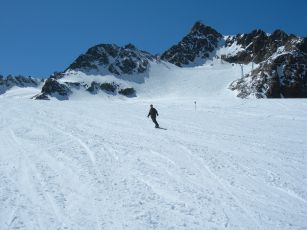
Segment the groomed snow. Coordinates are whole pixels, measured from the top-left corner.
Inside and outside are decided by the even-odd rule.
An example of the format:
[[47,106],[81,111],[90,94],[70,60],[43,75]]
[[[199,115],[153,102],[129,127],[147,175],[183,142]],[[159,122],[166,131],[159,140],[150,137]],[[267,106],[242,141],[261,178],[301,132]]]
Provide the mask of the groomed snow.
[[[135,98],[109,97],[102,94],[93,96],[76,94],[69,101],[36,101],[25,98],[23,92],[21,97],[1,97],[0,105],[0,229],[177,229],[307,229],[307,144],[306,140],[307,118],[307,100],[239,100],[226,88],[241,70],[238,66],[227,65],[223,67],[216,65],[174,71],[175,67],[170,67],[171,74],[164,69],[152,67],[151,74],[137,90],[139,96]],[[151,102],[159,112],[158,123],[167,130],[155,129],[153,123],[146,116]],[[164,81],[165,74],[172,79]],[[194,105],[195,99],[197,103],[196,111]]]

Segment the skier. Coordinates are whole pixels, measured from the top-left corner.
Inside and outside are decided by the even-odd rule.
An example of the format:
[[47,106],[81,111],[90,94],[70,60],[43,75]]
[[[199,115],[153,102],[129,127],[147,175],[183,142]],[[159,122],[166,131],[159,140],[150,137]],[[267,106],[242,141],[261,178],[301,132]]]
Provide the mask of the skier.
[[157,110],[154,108],[152,104],[150,105],[150,109],[147,117],[151,116],[151,118],[155,125],[155,128],[159,128],[159,125],[157,121],[156,120],[156,116],[157,116],[159,115]]

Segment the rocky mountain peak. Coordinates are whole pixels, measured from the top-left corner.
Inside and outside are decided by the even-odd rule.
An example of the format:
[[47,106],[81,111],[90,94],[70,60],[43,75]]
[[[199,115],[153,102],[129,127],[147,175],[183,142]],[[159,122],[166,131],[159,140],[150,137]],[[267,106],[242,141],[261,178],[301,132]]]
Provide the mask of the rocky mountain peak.
[[189,34],[184,37],[178,44],[173,46],[166,51],[161,55],[161,59],[169,62],[181,67],[182,66],[194,65],[196,62],[199,63],[204,62],[210,55],[218,46],[218,42],[222,39],[222,35],[215,30],[209,26],[207,26],[200,22],[196,22],[192,28]]
[[[230,46],[235,43],[243,48],[243,50],[233,55],[227,56],[225,59],[226,61],[235,63],[246,64],[252,62],[259,63],[267,59],[275,53],[277,49],[283,46],[287,46],[292,45],[290,40],[298,38],[294,36],[290,36],[282,30],[276,30],[270,35],[259,29],[256,29],[249,33],[245,34],[238,34],[235,36],[230,36],[225,42],[225,46]],[[287,48],[290,50],[291,48]]]
[[133,50],[138,49],[132,44],[130,43],[126,45],[125,44],[124,49],[129,49]]
[[122,47],[112,44],[101,44],[93,47],[89,49],[86,53],[81,55],[68,67],[67,71],[72,70],[81,71],[87,73],[100,74],[104,75],[107,74],[111,74],[116,76],[123,75],[139,74],[144,73],[148,70],[149,66],[149,61],[153,61],[154,56],[144,51],[139,50],[135,46],[131,44],[127,44],[126,46]]
[[289,35],[285,32],[279,29],[275,30],[270,36],[270,40],[273,41],[279,41],[286,42],[289,37]]
[[240,35],[237,35],[237,44],[240,44],[244,46],[245,47],[246,47],[251,44],[249,43],[256,42],[260,42],[266,40],[268,37],[266,33],[262,30],[261,29],[257,29],[247,34]]
[[199,34],[197,35],[209,36],[213,36],[218,38],[223,36],[211,27],[206,25],[199,21],[197,21],[193,26],[190,33],[192,35]]

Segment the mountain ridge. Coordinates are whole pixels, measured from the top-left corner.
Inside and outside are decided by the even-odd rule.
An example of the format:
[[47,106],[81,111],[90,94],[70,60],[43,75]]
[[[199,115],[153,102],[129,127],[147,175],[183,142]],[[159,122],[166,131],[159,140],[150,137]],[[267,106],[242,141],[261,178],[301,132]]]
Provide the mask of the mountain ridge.
[[34,78],[30,76],[24,76],[20,75],[16,76],[9,75],[6,77],[0,75],[0,95],[3,94],[15,86],[22,88],[29,87],[38,87],[44,80],[42,79]]
[[[52,80],[46,81],[47,86],[42,88],[42,93],[46,99],[53,94],[65,91],[67,99],[75,85],[57,80],[62,78],[69,77],[71,81],[80,71],[86,75],[92,75],[103,76],[112,75],[117,79],[142,84],[149,76],[151,63],[157,63],[163,65],[173,64],[181,68],[194,67],[203,65],[209,61],[219,60],[223,63],[230,63],[238,65],[242,65],[242,74],[238,74],[235,81],[229,83],[229,89],[235,91],[238,97],[245,98],[253,97],[258,98],[280,98],[307,97],[307,38],[303,38],[290,34],[278,29],[269,34],[259,29],[254,30],[249,33],[239,34],[232,36],[224,36],[213,28],[197,21],[192,27],[189,33],[185,36],[177,43],[165,51],[159,56],[157,56],[141,50],[130,44],[124,46],[120,46],[113,44],[99,44],[88,49],[85,53],[78,56],[64,71],[51,76]],[[256,67],[244,74],[243,73],[243,66],[254,63]],[[87,84],[81,83],[81,88],[91,92],[89,89],[94,82]]]

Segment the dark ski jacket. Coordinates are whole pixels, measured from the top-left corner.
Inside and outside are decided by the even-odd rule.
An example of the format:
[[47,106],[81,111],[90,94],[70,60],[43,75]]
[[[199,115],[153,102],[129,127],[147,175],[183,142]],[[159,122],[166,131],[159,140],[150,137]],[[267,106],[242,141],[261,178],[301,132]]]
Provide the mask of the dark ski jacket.
[[154,108],[152,108],[149,110],[148,117],[150,116],[155,118],[155,117],[159,115],[157,110]]

